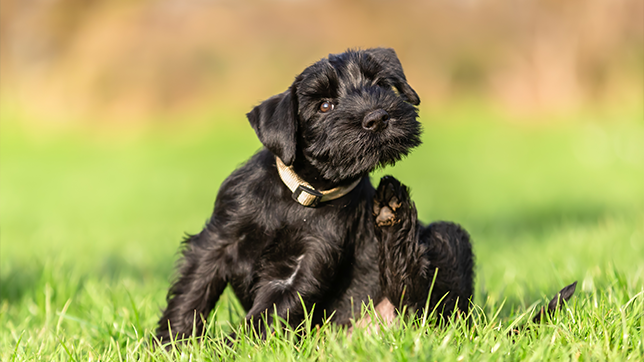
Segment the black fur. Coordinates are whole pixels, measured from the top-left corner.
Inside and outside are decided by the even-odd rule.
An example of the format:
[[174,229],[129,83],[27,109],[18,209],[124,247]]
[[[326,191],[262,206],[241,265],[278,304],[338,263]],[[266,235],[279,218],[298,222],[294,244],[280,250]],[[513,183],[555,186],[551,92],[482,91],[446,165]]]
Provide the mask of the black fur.
[[427,302],[430,289],[432,293],[429,299],[430,313],[436,307],[439,316],[447,317],[456,309],[467,312],[473,292],[473,270],[474,262],[468,233],[458,225],[446,222],[437,222],[424,227],[418,222],[415,207],[409,198],[408,188],[391,176],[384,176],[380,182],[373,207],[376,218],[376,233],[380,242],[379,262],[381,286],[383,287],[383,296],[396,305],[407,306],[411,312],[423,310]]
[[[268,99],[248,113],[248,119],[265,147],[224,181],[218,193],[213,214],[203,231],[185,240],[179,277],[168,291],[167,306],[159,322],[156,337],[168,343],[170,336],[202,335],[204,321],[229,282],[247,313],[247,318],[261,335],[265,334],[263,316],[270,324],[273,311],[294,327],[301,322],[304,312],[300,297],[309,311],[315,305],[314,320],[318,322],[334,313],[331,321],[344,325],[360,313],[361,304],[371,298],[375,303],[388,297],[397,305],[400,300],[412,309],[423,308],[436,268],[438,273],[430,302],[431,309],[448,292],[440,311],[451,312],[454,306],[466,311],[472,292],[472,255],[467,233],[454,224],[439,223],[423,228],[418,224],[414,207],[408,199],[406,189],[392,178],[383,180],[380,189],[393,185],[405,209],[390,210],[396,221],[387,226],[376,226],[377,213],[391,200],[372,187],[367,174],[378,167],[395,163],[420,144],[420,124],[416,121],[419,98],[406,81],[400,62],[392,49],[377,48],[332,55],[303,70],[287,91]],[[355,189],[341,198],[309,208],[295,202],[276,171],[275,155],[315,188],[323,190],[361,180]],[[320,106],[325,100],[335,105],[333,110],[321,113]]]

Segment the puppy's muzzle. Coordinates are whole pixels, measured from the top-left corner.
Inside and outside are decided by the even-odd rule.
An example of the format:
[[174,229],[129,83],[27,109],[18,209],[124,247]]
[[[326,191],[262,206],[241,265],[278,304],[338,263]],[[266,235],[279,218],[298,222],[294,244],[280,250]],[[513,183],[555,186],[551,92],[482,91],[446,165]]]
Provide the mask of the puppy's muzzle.
[[362,122],[362,127],[366,130],[377,132],[381,131],[387,128],[389,121],[390,117],[388,113],[383,109],[377,109],[367,114],[364,118]]

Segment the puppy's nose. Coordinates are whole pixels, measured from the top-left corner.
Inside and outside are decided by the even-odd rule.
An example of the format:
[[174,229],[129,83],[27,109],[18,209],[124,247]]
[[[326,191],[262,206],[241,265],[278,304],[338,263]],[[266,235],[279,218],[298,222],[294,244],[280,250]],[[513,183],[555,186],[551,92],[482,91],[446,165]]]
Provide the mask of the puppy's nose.
[[388,126],[388,122],[390,118],[389,114],[383,109],[379,109],[371,112],[366,115],[362,121],[362,125],[364,129],[376,132],[384,129]]

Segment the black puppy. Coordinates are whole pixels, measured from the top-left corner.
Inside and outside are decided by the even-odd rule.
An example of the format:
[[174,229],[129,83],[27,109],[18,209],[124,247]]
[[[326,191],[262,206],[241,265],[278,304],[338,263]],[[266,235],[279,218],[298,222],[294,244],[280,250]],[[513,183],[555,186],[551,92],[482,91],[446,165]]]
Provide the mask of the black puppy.
[[218,193],[213,214],[203,231],[185,239],[180,275],[168,292],[168,304],[159,322],[156,336],[164,343],[171,338],[202,334],[205,320],[229,282],[255,330],[264,336],[274,312],[294,327],[303,320],[304,308],[313,309],[315,323],[333,314],[332,322],[347,326],[353,316],[360,316],[361,303],[388,301],[415,311],[425,306],[434,275],[438,271],[428,306],[448,315],[457,307],[466,312],[472,294],[473,260],[468,234],[458,226],[450,223],[436,223],[423,228],[417,222],[415,209],[408,197],[407,189],[391,177],[384,178],[376,193],[369,180],[369,172],[381,166],[395,163],[420,143],[420,124],[416,121],[419,98],[407,82],[400,63],[393,49],[376,48],[331,55],[306,68],[285,92],[268,99],[246,115],[265,147],[225,180]]

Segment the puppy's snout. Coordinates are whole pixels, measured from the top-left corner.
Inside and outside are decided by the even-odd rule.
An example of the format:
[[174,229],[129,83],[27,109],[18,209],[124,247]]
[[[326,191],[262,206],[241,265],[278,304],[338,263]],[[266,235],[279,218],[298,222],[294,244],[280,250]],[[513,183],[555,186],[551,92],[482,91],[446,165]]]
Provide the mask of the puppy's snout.
[[382,109],[378,109],[371,112],[366,115],[363,120],[362,123],[363,128],[367,130],[377,132],[385,129],[388,125],[390,117],[386,111]]

